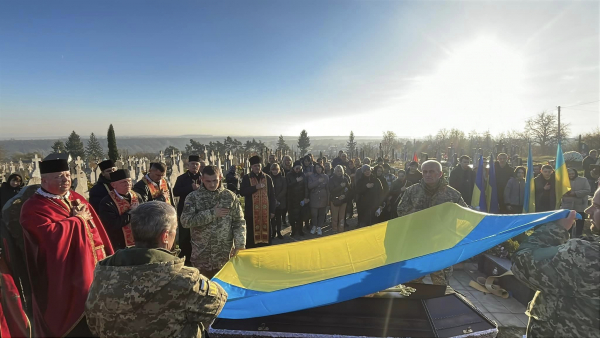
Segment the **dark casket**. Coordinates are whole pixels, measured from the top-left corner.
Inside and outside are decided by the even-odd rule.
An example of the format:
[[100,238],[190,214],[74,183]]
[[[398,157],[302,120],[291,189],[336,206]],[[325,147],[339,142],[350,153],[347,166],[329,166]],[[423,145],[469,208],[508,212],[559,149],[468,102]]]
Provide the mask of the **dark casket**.
[[278,315],[238,320],[217,318],[209,330],[210,337],[388,337],[496,337],[498,332],[496,324],[486,317],[463,296],[454,292],[446,294],[446,287],[426,284],[404,284],[417,290],[409,296],[401,296],[393,292],[382,292],[373,297],[363,297],[335,304]]

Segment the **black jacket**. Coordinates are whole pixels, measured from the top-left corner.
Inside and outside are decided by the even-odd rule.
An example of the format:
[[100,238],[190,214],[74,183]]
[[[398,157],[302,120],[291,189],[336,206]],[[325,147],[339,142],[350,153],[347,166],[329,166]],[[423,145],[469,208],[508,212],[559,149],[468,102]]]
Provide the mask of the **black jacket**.
[[[362,176],[357,183],[356,187],[356,191],[360,204],[359,202],[360,209],[367,211],[374,211],[381,205],[383,194],[383,187],[380,180],[373,174],[369,176]],[[372,183],[375,185],[371,188],[367,188],[367,183]]]
[[236,173],[228,172],[226,176],[226,185],[227,189],[231,191],[235,194],[239,194],[240,184],[240,180],[237,174]]
[[[118,209],[110,195],[108,195],[100,202],[98,215],[106,231],[114,250],[124,249],[126,246],[124,235],[122,228],[130,223],[130,211],[126,212],[120,216]],[[139,194],[137,199],[141,201]],[[131,191],[132,194],[138,194]]]
[[[9,176],[7,182],[3,182],[0,188],[0,211],[4,206],[5,204],[21,190],[24,185],[24,181],[20,174],[14,173]],[[14,188],[10,185],[10,181],[16,177],[21,178],[21,184]]]
[[474,177],[472,168],[463,169],[460,164],[452,170],[449,179],[449,185],[461,193],[464,201],[469,205],[471,204],[472,195],[474,187]]
[[[300,204],[306,197],[307,183],[308,181],[306,176],[302,173],[304,172],[296,173],[292,171],[286,176],[287,190],[287,210],[298,210],[302,208]],[[298,176],[303,178],[299,183],[297,180]]]
[[[329,183],[329,187],[330,199],[331,202],[338,200],[342,203],[346,203],[351,197],[352,192],[351,188],[351,181],[350,177],[346,174],[342,176],[338,176],[334,174],[330,177]],[[339,199],[340,195],[345,195],[344,199]],[[344,187],[341,186],[342,183],[346,183]]]
[[193,192],[192,183],[195,182],[200,185],[200,173],[193,175],[188,171],[178,177],[175,184],[173,188],[173,195],[180,198],[177,205],[177,212],[178,218],[181,216],[186,198],[189,193]]
[[110,181],[101,175],[96,184],[90,189],[89,194],[89,203],[98,214],[99,210],[99,207],[102,200],[108,195],[109,191],[113,190],[112,186],[110,185]]
[[496,180],[498,201],[501,207],[504,207],[504,192],[507,184],[511,177],[514,177],[514,168],[506,164],[503,169],[497,160],[494,165],[495,167]]
[[[551,211],[556,209],[556,198],[555,191],[556,187],[555,180],[555,173],[552,173],[549,180],[544,179],[543,175],[539,174],[534,180],[535,188],[535,212]],[[544,186],[549,183],[550,185],[550,189],[545,191]]]

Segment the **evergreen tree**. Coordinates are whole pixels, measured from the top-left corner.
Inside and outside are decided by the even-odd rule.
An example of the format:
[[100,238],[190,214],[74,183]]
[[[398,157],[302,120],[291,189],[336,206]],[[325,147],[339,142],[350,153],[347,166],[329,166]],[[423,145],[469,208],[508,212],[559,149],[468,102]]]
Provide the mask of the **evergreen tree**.
[[54,153],[62,153],[66,152],[65,144],[61,140],[57,140],[53,145],[51,148],[52,148]]
[[109,127],[107,135],[108,145],[108,158],[112,160],[113,161],[117,161],[119,158],[119,154],[117,146],[115,134],[114,129],[112,123]]
[[87,143],[86,152],[87,158],[91,160],[92,159],[98,161],[104,158],[103,148],[95,136],[94,133],[91,133],[90,137]]
[[353,131],[351,131],[346,147],[350,157],[354,156],[356,150],[357,144],[357,142],[355,142],[355,139]]
[[301,156],[304,156],[307,152],[307,151],[310,146],[310,139],[307,134],[306,130],[302,130],[298,140],[298,148],[301,152]]
[[81,140],[80,136],[74,131],[73,130],[65,144],[65,147],[66,151],[70,154],[73,159],[76,159],[79,155],[82,159],[85,158],[85,150],[83,142]]
[[277,144],[277,150],[284,151],[289,151],[290,149],[290,148],[286,143],[282,135],[280,135]]

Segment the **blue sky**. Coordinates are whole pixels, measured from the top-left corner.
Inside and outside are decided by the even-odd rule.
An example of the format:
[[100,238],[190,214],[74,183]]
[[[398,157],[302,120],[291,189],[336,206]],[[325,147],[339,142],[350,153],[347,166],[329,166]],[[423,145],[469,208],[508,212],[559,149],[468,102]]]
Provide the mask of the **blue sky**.
[[[1,137],[66,136],[74,129],[81,135],[105,135],[108,124],[113,123],[118,134],[139,135],[211,134],[216,135],[295,135],[305,128],[310,135],[347,135],[351,129],[358,135],[379,135],[387,129],[404,136],[425,136],[443,128],[498,132],[523,129],[523,120],[539,111],[599,100],[600,11],[599,2],[435,1],[87,1],[0,1],[0,133]],[[572,133],[587,132],[600,124],[598,102],[564,109],[562,119],[571,124]]]

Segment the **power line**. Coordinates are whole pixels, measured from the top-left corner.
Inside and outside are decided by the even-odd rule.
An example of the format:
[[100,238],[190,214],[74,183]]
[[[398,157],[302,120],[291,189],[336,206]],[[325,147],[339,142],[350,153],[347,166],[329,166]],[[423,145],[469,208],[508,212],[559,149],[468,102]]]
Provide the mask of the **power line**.
[[566,108],[579,106],[593,103],[599,102],[600,100],[595,100],[597,101],[594,101],[583,103],[578,104],[569,106],[561,106],[561,108]]
[[[582,111],[589,112],[599,112],[599,110],[588,110],[584,109],[572,108],[567,108],[570,110]],[[560,107],[563,108],[565,107]]]

